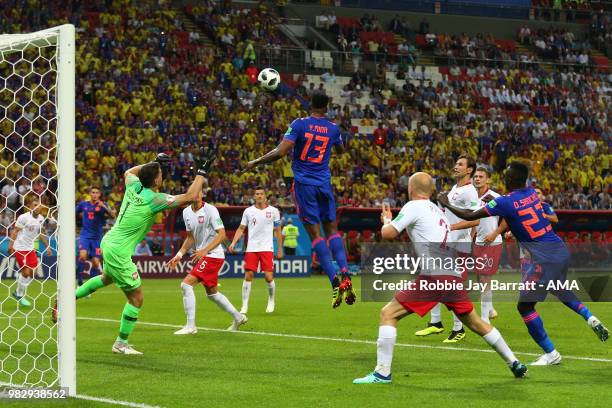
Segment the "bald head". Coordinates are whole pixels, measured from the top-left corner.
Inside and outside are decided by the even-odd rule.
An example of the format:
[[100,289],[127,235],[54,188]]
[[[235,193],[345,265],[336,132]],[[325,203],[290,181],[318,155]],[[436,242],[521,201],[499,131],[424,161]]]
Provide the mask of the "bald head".
[[417,172],[410,177],[408,186],[409,196],[410,199],[429,199],[433,193],[434,189],[434,185],[432,177],[428,174],[424,172]]

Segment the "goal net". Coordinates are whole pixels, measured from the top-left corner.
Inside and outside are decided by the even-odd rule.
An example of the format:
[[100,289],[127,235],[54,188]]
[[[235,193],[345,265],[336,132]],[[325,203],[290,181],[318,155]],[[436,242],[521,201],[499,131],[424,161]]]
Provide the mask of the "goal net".
[[[3,139],[0,153],[0,385],[7,387],[38,387],[51,388],[66,387],[70,396],[76,393],[75,322],[74,277],[75,266],[75,184],[74,119],[75,31],[71,24],[33,33],[0,35],[0,135]],[[22,232],[37,235],[31,224],[16,223],[21,214],[35,214],[39,211],[44,219],[40,237],[35,243],[35,254],[13,248],[11,236],[19,225]],[[57,299],[59,312],[56,324],[52,318],[52,310]],[[37,202],[39,210],[31,212]]]

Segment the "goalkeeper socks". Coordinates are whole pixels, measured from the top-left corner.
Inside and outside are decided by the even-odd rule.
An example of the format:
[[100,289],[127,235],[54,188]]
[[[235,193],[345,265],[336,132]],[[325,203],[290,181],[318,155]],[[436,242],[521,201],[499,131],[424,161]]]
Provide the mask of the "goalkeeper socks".
[[493,328],[490,332],[483,336],[483,339],[505,360],[508,365],[510,365],[518,360],[517,359],[505,341],[498,329]]
[[75,293],[77,300],[88,295],[95,292],[96,290],[105,286],[102,280],[102,275],[99,275],[91,279],[90,279],[82,285],[78,287]]
[[192,286],[186,283],[182,282],[181,287],[183,294],[183,300],[184,310],[186,315],[187,321],[187,327],[191,328],[195,327],[196,301],[194,291]]
[[332,262],[331,255],[330,251],[324,239],[320,237],[312,241],[312,247],[316,254],[320,264],[323,270],[327,275],[331,283],[333,284],[334,279],[336,276],[336,270]]
[[268,282],[267,281],[268,293],[268,300],[274,302],[275,296],[275,283],[273,279],[272,281]]
[[17,285],[16,294],[19,298],[25,296],[28,285],[30,284],[33,279],[33,278],[29,277],[25,277],[20,273],[17,278]]
[[120,325],[119,336],[116,340],[127,344],[129,335],[131,334],[136,324],[138,317],[140,309],[135,306],[131,305],[130,303],[126,303],[125,307],[124,307]]
[[536,343],[543,349],[545,353],[549,353],[555,350],[555,346],[549,338],[544,328],[543,322],[536,310],[532,310],[525,313],[526,314],[521,313],[521,314],[529,333]]
[[[461,320],[457,317],[455,313],[452,313],[453,317],[453,331],[459,331],[463,329],[463,324]],[[440,303],[437,304],[440,305]]]
[[430,323],[433,324],[440,323],[441,321],[441,304],[437,302],[436,306],[433,307],[430,312]]
[[568,302],[564,302],[564,305],[571,309],[575,312],[580,315],[588,322],[589,318],[593,316],[589,309],[581,302],[577,300],[576,300]]
[[379,333],[377,341],[377,364],[375,368],[375,372],[387,377],[391,374],[391,367],[393,355],[393,351],[397,335],[397,328],[389,325],[379,326]]
[[250,295],[252,281],[243,280],[242,293],[242,307],[244,308],[248,308],[249,299]]
[[342,239],[339,233],[335,233],[327,239],[327,244],[343,275],[348,273],[348,265],[347,258],[345,250]]
[[232,315],[234,320],[242,320],[242,315],[238,311],[222,293],[218,292],[216,293],[208,295],[208,298],[219,306],[223,310]]

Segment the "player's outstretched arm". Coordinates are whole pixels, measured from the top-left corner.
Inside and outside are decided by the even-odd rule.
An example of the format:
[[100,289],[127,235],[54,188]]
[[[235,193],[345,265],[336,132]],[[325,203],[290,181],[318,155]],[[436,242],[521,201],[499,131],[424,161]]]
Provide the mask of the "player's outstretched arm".
[[393,240],[399,235],[399,231],[391,224],[392,217],[392,213],[390,207],[388,203],[383,202],[381,209],[381,221],[383,225],[381,229],[381,236],[383,240]]
[[228,249],[231,253],[235,253],[235,246],[237,243],[242,237],[247,226],[243,225],[239,225],[239,226],[234,235],[233,239],[231,243],[228,247]]
[[199,157],[196,158],[195,163],[195,171],[196,175],[191,185],[186,192],[175,197],[175,206],[181,206],[200,199],[201,192],[205,181],[204,176],[207,174],[216,158],[216,150],[205,148],[201,150]]
[[480,224],[480,220],[475,220],[471,221],[461,221],[457,223],[451,225],[451,231],[452,231],[471,228],[479,225]]
[[273,162],[287,155],[293,146],[293,142],[288,140],[283,140],[278,146],[264,155],[258,158],[247,163],[243,171],[244,172],[248,171],[262,164]]
[[462,209],[455,206],[451,205],[447,196],[447,193],[442,193],[437,196],[437,200],[440,205],[450,210],[454,214],[458,217],[463,219],[467,221],[471,221],[478,220],[481,218],[485,218],[491,215],[486,211],[484,207],[474,211],[467,209]]
[[176,255],[166,264],[170,269],[175,269],[178,264],[182,259],[182,258],[193,246],[195,242],[192,232],[187,232],[187,236]]

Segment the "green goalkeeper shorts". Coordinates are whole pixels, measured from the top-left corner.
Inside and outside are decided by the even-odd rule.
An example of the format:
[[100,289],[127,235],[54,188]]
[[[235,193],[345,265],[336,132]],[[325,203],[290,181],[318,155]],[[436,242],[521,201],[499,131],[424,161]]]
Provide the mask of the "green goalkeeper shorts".
[[102,241],[101,245],[103,264],[103,273],[112,279],[116,286],[126,293],[134,290],[141,286],[141,280],[136,267],[131,258],[131,254],[126,254],[124,249],[118,249],[111,246],[107,245]]

